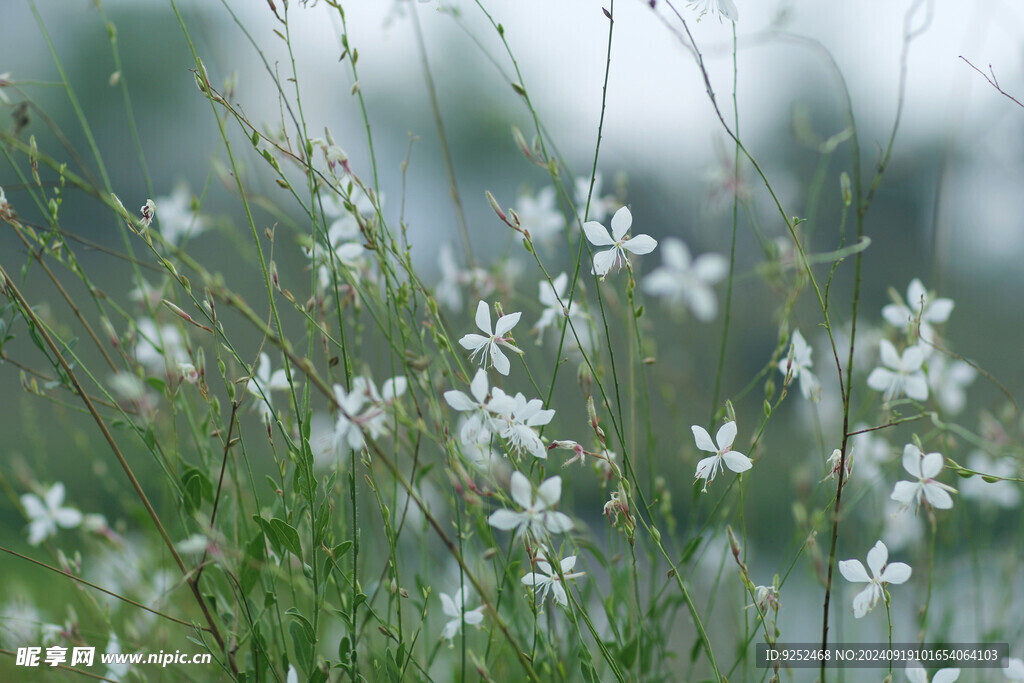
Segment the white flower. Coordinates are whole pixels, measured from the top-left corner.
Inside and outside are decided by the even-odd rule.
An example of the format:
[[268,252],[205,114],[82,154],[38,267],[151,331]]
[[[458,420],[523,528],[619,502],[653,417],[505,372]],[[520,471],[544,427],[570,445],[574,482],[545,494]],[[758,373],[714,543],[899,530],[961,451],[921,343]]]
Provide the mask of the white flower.
[[588,240],[596,247],[610,246],[610,249],[595,254],[593,258],[593,273],[603,279],[613,269],[629,263],[626,252],[640,255],[649,253],[657,247],[657,240],[645,234],[638,235],[629,239],[625,239],[632,223],[632,217],[628,207],[622,207],[613,216],[611,222],[612,229],[611,234],[600,222],[588,221],[582,226]]
[[[883,318],[892,326],[914,329],[919,324],[920,337],[927,341],[935,341],[934,329],[930,325],[945,323],[948,319],[954,307],[954,303],[951,299],[945,298],[930,299],[928,294],[920,280],[915,278],[908,286],[906,305],[902,301],[886,305],[882,311]],[[917,335],[911,334],[911,340]]]
[[921,401],[926,400],[928,395],[928,385],[922,367],[925,355],[919,345],[906,348],[901,357],[892,344],[883,338],[880,342],[880,355],[882,363],[888,367],[877,367],[870,374],[867,381],[868,386],[877,391],[884,391],[884,400],[888,402],[899,395],[904,394],[913,399]]
[[484,369],[478,369],[470,385],[470,397],[458,390],[449,390],[444,393],[444,399],[454,410],[468,414],[460,429],[460,440],[466,443],[476,443],[483,439],[489,440],[490,415],[487,405],[487,396],[489,392],[487,374]]
[[486,366],[488,355],[491,363],[500,374],[508,376],[510,368],[510,363],[499,347],[504,346],[520,354],[523,352],[511,344],[509,338],[505,336],[518,322],[521,316],[520,311],[499,317],[492,332],[490,312],[487,303],[481,300],[478,304],[475,320],[477,326],[486,336],[473,333],[463,336],[459,342],[462,347],[472,352],[471,357],[475,359],[479,355],[483,361],[482,365]]
[[[1018,486],[1013,482],[1001,480],[988,482],[981,476],[974,476],[962,481],[960,492],[963,497],[975,499],[981,503],[1011,509],[1019,506],[1021,495]],[[970,470],[1001,478],[1016,478],[1018,474],[1017,464],[1011,456],[994,460],[981,451],[975,451],[968,457],[966,465]]]
[[251,392],[257,397],[253,407],[260,407],[264,421],[272,419],[273,411],[271,396],[271,392],[275,390],[286,390],[290,388],[285,370],[280,368],[272,373],[269,356],[265,352],[260,354],[259,361],[255,373],[248,383],[247,390]]
[[[538,571],[528,573],[521,578],[522,583],[534,588],[535,595],[543,602],[549,590],[551,591],[554,601],[564,607],[568,606],[568,598],[561,578],[548,561],[538,558],[535,562],[535,567]],[[584,572],[571,573],[577,560],[577,556],[569,556],[562,559],[559,563],[562,574],[566,580],[573,579],[583,576]]]
[[143,226],[149,228],[156,213],[156,205],[152,199],[147,199],[146,203],[140,208],[140,222]]
[[28,541],[32,546],[37,545],[47,538],[56,534],[58,526],[66,528],[73,528],[81,524],[83,517],[80,511],[73,508],[61,507],[65,496],[64,484],[57,482],[45,494],[43,500],[34,494],[25,494],[20,497],[21,503],[29,520],[28,533]]
[[363,449],[365,442],[358,415],[365,403],[367,398],[365,391],[360,391],[354,380],[352,392],[347,392],[339,383],[333,386],[334,397],[340,408],[337,416],[332,440],[335,448],[345,447],[355,450]]
[[708,13],[717,14],[733,22],[738,21],[738,11],[733,0],[687,0],[690,4],[695,6],[695,9],[699,10],[699,19]]
[[197,235],[205,229],[207,223],[192,208],[191,195],[186,185],[178,184],[170,195],[159,197],[155,200],[156,209],[159,213],[160,232],[167,241],[177,246],[184,237]]
[[707,323],[717,315],[717,302],[712,285],[725,277],[728,271],[728,263],[723,256],[716,254],[705,254],[693,260],[686,244],[677,238],[669,237],[664,241],[662,253],[663,263],[643,279],[643,291],[653,296],[666,298],[672,306],[687,306],[697,319]]
[[547,187],[538,193],[535,197],[524,194],[517,199],[515,211],[519,219],[519,224],[522,229],[528,231],[533,241],[543,243],[550,243],[559,236],[565,224],[565,219],[561,211],[556,207],[556,195],[554,187]]
[[941,354],[932,354],[928,360],[928,383],[935,398],[942,409],[951,415],[957,415],[962,411],[966,403],[965,388],[973,382],[977,374],[976,370],[967,363],[961,360],[950,361],[947,357]]
[[447,622],[442,632],[442,638],[451,641],[460,632],[463,621],[470,625],[478,625],[483,621],[482,606],[469,610],[465,610],[464,603],[467,590],[464,586],[452,596],[445,593],[440,593],[440,598],[442,602],[442,608],[446,616],[451,617],[451,620]]
[[[925,670],[917,660],[908,660],[905,671],[907,678],[911,683],[929,683],[929,679]],[[960,673],[960,668],[944,668],[937,671],[931,679],[931,683],[952,683],[958,680]]]
[[488,409],[493,415],[493,428],[508,444],[509,448],[522,452],[528,452],[539,459],[547,459],[547,452],[535,428],[549,423],[555,414],[553,409],[543,410],[543,402],[539,399],[527,400],[521,392],[512,397],[497,387],[492,390],[492,398],[488,404]]
[[[566,297],[565,291],[568,284],[568,275],[563,272],[550,282],[543,280],[539,282],[539,301],[545,308],[540,318],[534,326],[538,333],[538,344],[541,343],[543,333],[546,328],[565,318],[575,319],[574,325],[585,325],[586,321],[583,313],[579,309],[576,302],[568,302],[567,306],[559,301],[564,302]],[[584,336],[583,330],[578,330],[581,340]]]
[[166,372],[167,367],[176,367],[178,363],[188,362],[188,355],[184,348],[182,336],[173,325],[163,325],[158,328],[151,318],[140,318],[136,324],[139,336],[135,349],[136,360],[152,373]]
[[384,382],[381,394],[377,389],[371,378],[356,378],[353,382],[353,391],[364,391],[372,406],[361,418],[362,426],[375,439],[382,435],[386,430],[387,420],[389,410],[393,403],[404,394],[407,388],[407,379],[399,375]]
[[529,478],[517,471],[511,474],[510,488],[511,496],[517,505],[523,508],[522,513],[504,509],[496,511],[488,518],[489,525],[502,530],[516,529],[517,533],[531,533],[536,536],[544,532],[555,533],[563,533],[573,528],[573,522],[566,514],[549,509],[557,505],[561,495],[561,478],[557,476],[547,479],[538,487],[535,496]]
[[731,421],[724,424],[718,431],[715,438],[716,443],[712,442],[709,433],[702,427],[695,425],[691,427],[698,448],[716,454],[700,460],[696,468],[695,479],[705,479],[704,491],[724,465],[738,474],[752,468],[752,460],[741,452],[730,450],[737,434],[735,422]]
[[948,493],[957,493],[955,488],[938,482],[934,479],[943,469],[943,456],[936,452],[925,454],[914,444],[906,444],[902,460],[904,469],[918,481],[902,481],[897,483],[891,495],[891,499],[900,503],[906,508],[913,504],[916,510],[922,501],[937,509],[949,509],[953,507],[953,500]]
[[199,377],[199,373],[193,364],[186,362],[184,363],[179,363],[178,368],[179,373],[181,376],[182,380],[190,384],[197,384]]
[[899,562],[887,564],[888,551],[883,541],[878,541],[867,554],[867,563],[872,575],[868,575],[864,567],[858,559],[839,561],[839,568],[843,577],[850,582],[866,582],[870,584],[854,597],[853,610],[855,618],[861,618],[872,609],[883,596],[883,583],[902,584],[910,578],[912,571],[909,565]]
[[780,361],[778,368],[787,378],[799,379],[801,392],[805,399],[809,399],[816,403],[820,398],[822,388],[819,381],[810,369],[812,362],[811,357],[813,349],[807,343],[797,329],[793,334],[789,353],[786,360]]

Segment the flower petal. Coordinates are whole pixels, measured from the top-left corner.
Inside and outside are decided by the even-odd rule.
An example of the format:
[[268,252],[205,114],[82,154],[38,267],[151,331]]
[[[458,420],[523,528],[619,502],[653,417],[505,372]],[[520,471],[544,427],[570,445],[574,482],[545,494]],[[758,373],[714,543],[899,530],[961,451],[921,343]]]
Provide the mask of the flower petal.
[[488,519],[488,523],[495,528],[508,531],[517,527],[526,520],[524,513],[514,512],[510,510],[502,509],[491,514]]
[[896,369],[900,367],[900,357],[892,343],[885,339],[882,339],[879,346],[881,362],[886,366],[893,369]]
[[477,327],[488,335],[491,335],[491,323],[489,307],[487,303],[481,300],[478,304],[477,310],[475,316],[475,320]]
[[722,425],[718,431],[715,440],[718,446],[718,451],[724,451],[731,448],[737,434],[737,428],[734,421],[729,421]]
[[894,584],[901,584],[906,582],[912,576],[912,570],[910,566],[901,562],[896,562],[886,565],[879,578],[882,582]]
[[475,403],[461,391],[453,390],[445,392],[443,396],[445,400],[454,410],[462,412],[476,410],[477,404]]
[[868,551],[867,558],[867,563],[873,577],[878,577],[885,566],[888,558],[888,551],[884,543],[880,540]]
[[868,387],[876,391],[886,391],[892,383],[895,374],[891,371],[881,367],[876,367],[870,374],[867,380]]
[[919,663],[915,661],[912,661],[907,664],[905,671],[906,676],[910,683],[929,683],[926,671],[921,667]]
[[491,342],[489,350],[492,363],[495,369],[501,374],[508,377],[510,370],[510,363],[497,344]]
[[521,316],[521,312],[515,312],[510,314],[501,316],[495,323],[495,336],[502,337],[516,325],[519,321]]
[[560,476],[554,476],[544,481],[538,488],[537,495],[538,502],[542,502],[545,508],[557,505],[561,495],[562,487],[562,480]]
[[853,610],[855,618],[861,618],[867,614],[876,604],[879,596],[880,587],[875,584],[870,584],[856,596],[853,601]]
[[470,385],[470,390],[472,395],[477,402],[483,404],[486,397],[488,389],[488,383],[486,370],[478,369]]
[[652,252],[658,245],[658,241],[646,234],[640,234],[626,241],[622,244],[622,248],[635,254],[640,255],[646,254]]
[[594,255],[593,260],[593,273],[600,277],[604,278],[615,265],[618,259],[619,253],[618,248],[613,248]]
[[451,597],[445,593],[440,593],[440,600],[441,598],[443,612],[449,617],[458,618],[460,615],[459,611]]
[[725,465],[734,472],[739,473],[744,472],[752,468],[752,460],[743,454],[736,451],[728,451],[722,455]]
[[936,452],[932,452],[925,455],[920,461],[920,474],[922,478],[929,479],[935,478],[939,474],[943,468],[943,458],[941,454]]
[[632,217],[631,213],[627,207],[623,206],[614,214],[611,220],[612,236],[615,242],[618,242],[629,230],[632,224]]
[[572,519],[564,513],[556,512],[549,512],[545,515],[544,522],[545,528],[551,533],[564,533],[571,530],[574,526]]
[[952,683],[958,680],[960,673],[960,668],[945,668],[936,672],[932,679],[932,683]]
[[920,485],[915,482],[901,481],[896,483],[890,498],[895,501],[899,502],[908,507],[916,502],[920,489]]
[[595,221],[588,221],[583,224],[583,230],[589,242],[595,246],[612,246],[616,241],[612,239],[607,230],[602,224]]
[[916,478],[922,478],[921,462],[923,454],[919,448],[913,444],[906,444],[902,456],[902,464],[905,470],[911,475]]
[[463,618],[466,624],[475,625],[482,623],[484,616],[478,607],[478,609],[471,610],[464,613]]
[[929,505],[936,509],[951,509],[954,505],[953,500],[947,492],[937,484],[930,483],[922,486],[922,492]]
[[532,486],[528,478],[520,472],[516,471],[512,473],[510,480],[510,491],[512,499],[522,508],[530,508],[533,502],[532,495]]
[[867,573],[862,563],[857,559],[839,561],[839,569],[841,574],[847,581],[854,582],[870,582],[871,578]]
[[465,334],[459,341],[459,344],[464,348],[471,351],[476,352],[482,347],[490,342],[489,338],[475,333]]
[[923,373],[919,371],[912,374],[907,377],[904,386],[904,391],[907,396],[918,401],[923,401],[927,399],[928,395],[928,387],[927,382]]
[[697,447],[702,450],[714,453],[718,451],[711,439],[709,433],[702,427],[696,425],[692,425],[691,429],[694,436]]

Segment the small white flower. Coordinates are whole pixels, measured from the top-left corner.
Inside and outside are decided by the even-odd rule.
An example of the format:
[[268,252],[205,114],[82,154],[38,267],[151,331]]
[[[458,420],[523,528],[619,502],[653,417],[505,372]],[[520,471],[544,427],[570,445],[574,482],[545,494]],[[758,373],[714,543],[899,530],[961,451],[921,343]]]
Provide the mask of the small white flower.
[[695,479],[705,479],[704,492],[707,486],[726,465],[732,472],[741,473],[752,468],[752,460],[744,454],[731,449],[737,433],[735,422],[731,421],[724,424],[718,431],[715,438],[717,442],[712,442],[709,433],[702,427],[695,425],[691,427],[698,448],[716,454],[700,460],[696,468]]
[[[562,579],[549,562],[538,557],[535,561],[535,567],[538,571],[528,573],[521,578],[522,583],[534,588],[535,596],[543,601],[550,589],[554,601],[564,607],[568,607],[568,597],[564,588]],[[559,563],[562,575],[566,580],[578,578],[584,576],[584,572],[571,573],[577,560],[577,556],[569,556],[562,559]]]
[[275,390],[286,390],[290,388],[285,371],[282,367],[272,373],[269,356],[264,351],[260,356],[256,371],[248,383],[247,390],[255,396],[254,408],[259,407],[264,420],[272,420],[273,412],[271,392]]
[[536,197],[526,194],[520,196],[517,200],[515,210],[519,220],[520,228],[529,232],[532,241],[546,244],[550,244],[558,237],[565,225],[565,218],[556,205],[556,197],[555,188],[549,186],[537,193]]
[[159,218],[160,232],[167,241],[177,246],[184,237],[194,236],[205,230],[208,223],[192,209],[192,197],[186,185],[178,184],[170,195],[156,198],[155,206],[159,211]]
[[489,391],[487,375],[485,369],[478,369],[470,385],[470,396],[458,390],[449,390],[444,393],[444,399],[454,410],[468,414],[459,431],[460,440],[466,443],[475,443],[484,438],[489,439],[490,413],[487,406],[487,398]]
[[950,361],[947,357],[941,354],[934,353],[929,357],[927,379],[931,390],[940,407],[951,415],[957,415],[962,411],[966,403],[966,397],[965,388],[975,380],[977,373],[972,366],[961,360]]
[[558,503],[561,495],[561,478],[557,476],[547,479],[538,487],[535,496],[529,478],[517,471],[511,474],[510,489],[512,500],[524,510],[520,512],[504,509],[493,512],[488,519],[489,525],[502,530],[516,529],[516,533],[532,533],[535,537],[545,532],[554,533],[563,533],[573,529],[573,521],[565,514],[551,509]]
[[884,391],[884,400],[887,402],[902,394],[916,400],[923,401],[928,398],[928,385],[922,367],[925,355],[919,345],[906,348],[901,357],[892,344],[883,338],[880,342],[880,351],[881,361],[887,367],[877,367],[870,374],[867,381],[868,386],[877,391]]
[[699,11],[699,16],[698,20],[708,13],[717,14],[733,22],[738,21],[738,11],[733,0],[689,0],[687,1]]
[[510,448],[520,452],[527,452],[540,459],[547,459],[547,452],[541,439],[535,428],[549,423],[555,414],[553,409],[543,410],[543,402],[539,399],[528,400],[521,392],[512,397],[499,388],[493,388],[492,397],[488,404],[488,409],[493,415],[492,429],[505,440]]
[[174,368],[179,363],[189,361],[182,337],[177,328],[171,325],[163,325],[158,328],[151,318],[142,318],[137,321],[136,326],[138,330],[139,338],[135,348],[135,357],[150,373],[157,374],[166,371],[168,367]]
[[711,321],[717,315],[717,302],[712,285],[725,277],[728,272],[728,262],[723,256],[716,254],[704,254],[694,260],[686,244],[677,238],[669,237],[663,243],[662,264],[643,279],[643,290],[652,296],[663,297],[673,306],[684,305],[691,310],[696,318],[703,322]]
[[801,394],[806,398],[818,403],[822,389],[819,381],[810,369],[812,364],[811,356],[813,350],[806,342],[798,329],[793,334],[789,353],[786,360],[780,361],[778,368],[787,378],[799,379]]
[[459,342],[462,347],[472,352],[471,357],[475,359],[479,355],[482,361],[482,365],[486,367],[488,356],[491,363],[500,374],[507,376],[510,370],[510,362],[499,347],[504,346],[522,355],[522,351],[510,343],[510,337],[505,337],[508,333],[518,322],[521,316],[520,311],[499,317],[492,332],[489,306],[482,299],[478,304],[475,320],[477,326],[485,335],[471,333],[462,337]]
[[943,456],[936,452],[925,454],[914,444],[906,444],[902,460],[904,469],[917,481],[902,481],[897,483],[891,495],[891,499],[900,503],[906,508],[913,504],[916,510],[922,501],[937,509],[949,509],[953,507],[953,500],[948,493],[956,493],[956,489],[935,480],[943,468]]
[[76,509],[62,506],[65,495],[64,484],[57,482],[45,494],[43,500],[34,494],[25,494],[20,497],[21,503],[29,520],[28,533],[28,541],[30,545],[37,545],[47,538],[56,534],[58,526],[66,528],[73,528],[82,523],[83,515]]
[[483,605],[468,611],[463,605],[468,588],[464,587],[451,596],[445,593],[440,593],[444,614],[452,619],[445,624],[441,638],[451,641],[460,632],[463,622],[470,625],[480,625],[483,619]]
[[632,223],[632,217],[628,207],[622,207],[613,216],[611,222],[612,229],[611,234],[600,222],[588,221],[582,226],[588,240],[596,247],[612,247],[593,256],[593,273],[603,279],[613,269],[630,264],[626,252],[641,255],[649,253],[657,247],[658,242],[653,238],[645,234],[626,239]]
[[[917,660],[908,660],[905,671],[907,679],[912,683],[929,683],[929,679],[925,670]],[[937,671],[931,679],[931,683],[952,683],[958,680],[960,673],[960,668],[944,668]]]
[[579,329],[586,324],[586,317],[579,309],[576,301],[566,302],[566,288],[568,284],[568,275],[563,272],[550,282],[543,280],[539,282],[539,301],[545,307],[534,328],[538,333],[538,344],[541,343],[544,330],[553,324],[558,329],[558,322],[567,318],[573,320],[574,324],[581,339],[585,338],[585,328]]
[[909,565],[899,562],[888,564],[888,551],[883,541],[878,541],[867,554],[867,563],[873,575],[869,576],[861,562],[855,559],[838,562],[842,577],[851,582],[867,582],[868,586],[855,596],[853,603],[854,618],[861,618],[871,610],[883,596],[883,583],[902,584],[910,578],[912,571]]
[[197,370],[192,363],[184,362],[186,363],[179,363],[178,368],[179,373],[183,381],[191,384],[195,384],[198,382],[199,374]]
[[[914,278],[908,286],[906,303],[900,302],[886,305],[882,311],[883,318],[891,325],[912,330],[919,324],[920,337],[927,341],[935,341],[936,339],[932,325],[946,323],[953,309],[955,303],[949,298],[931,298],[919,279]],[[914,339],[917,335],[912,333],[909,338]],[[930,347],[926,347],[925,353],[930,352]]]
[[367,397],[365,391],[360,391],[353,380],[353,390],[348,393],[340,383],[333,386],[334,397],[340,408],[336,418],[334,432],[332,440],[335,449],[345,447],[355,450],[359,450],[363,448],[365,441],[361,425],[359,421],[359,414],[365,404]]
[[361,418],[362,426],[375,439],[380,437],[386,430],[390,409],[394,402],[404,394],[407,388],[407,381],[405,377],[399,376],[383,382],[381,394],[377,389],[371,378],[356,378],[353,382],[353,391],[363,390],[372,405]]

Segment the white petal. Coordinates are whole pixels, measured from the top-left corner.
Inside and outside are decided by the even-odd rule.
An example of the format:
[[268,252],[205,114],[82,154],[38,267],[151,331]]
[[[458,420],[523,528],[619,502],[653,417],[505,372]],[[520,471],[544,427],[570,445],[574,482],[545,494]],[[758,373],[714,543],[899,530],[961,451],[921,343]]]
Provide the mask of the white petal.
[[623,206],[614,214],[611,220],[612,236],[615,242],[618,242],[629,230],[632,224],[632,218],[631,213],[627,207]]
[[562,559],[560,563],[560,567],[563,574],[571,572],[575,565],[577,560],[577,556],[573,555]]
[[854,559],[839,562],[839,568],[840,572],[845,579],[851,582],[870,582],[871,578],[867,573],[864,567],[860,561]]
[[442,639],[452,640],[458,632],[461,625],[461,619],[454,619],[448,622],[447,622],[442,632]]
[[928,305],[928,308],[923,317],[923,319],[931,323],[945,323],[948,319],[954,307],[954,303],[951,299],[945,298],[941,298],[933,301]]
[[867,563],[873,577],[878,577],[886,564],[888,557],[888,551],[884,543],[880,540],[867,552]]
[[709,480],[713,479],[721,465],[721,457],[717,454],[703,459],[698,462],[695,474],[695,479],[705,479]]
[[867,380],[868,387],[877,391],[886,391],[891,386],[894,376],[893,372],[884,368],[878,367],[871,372]]
[[460,616],[460,611],[455,605],[451,597],[445,593],[440,593],[440,597],[442,604],[442,608],[445,614],[450,617],[457,618]]
[[473,625],[479,625],[483,620],[484,616],[478,608],[464,613],[463,617],[466,624]]
[[915,278],[909,283],[907,293],[907,299],[906,304],[914,312],[920,311],[922,305],[927,305],[927,292],[919,278]]
[[923,373],[919,371],[908,376],[905,381],[904,390],[907,396],[918,401],[923,401],[927,399],[928,395],[928,387],[926,379]]
[[475,403],[461,391],[453,390],[444,392],[444,399],[451,407],[457,411],[463,412],[476,410],[477,404]]
[[589,242],[595,246],[610,246],[615,243],[604,226],[596,221],[588,221],[583,224],[583,229]]
[[889,304],[882,308],[883,318],[891,325],[895,327],[901,327],[907,324],[912,315],[909,309],[902,305],[893,304]]
[[58,482],[51,487],[45,495],[45,501],[48,508],[55,509],[59,507],[63,501],[65,496],[65,489],[63,484]]
[[901,365],[905,373],[912,373],[920,369],[926,356],[924,351],[920,346],[916,345],[907,348],[904,352],[901,361]]
[[513,500],[522,508],[530,508],[533,502],[532,495],[532,486],[528,478],[520,472],[516,471],[512,473],[510,481],[510,493]]
[[[59,525],[65,528],[73,528],[81,524],[83,517],[82,513],[75,509],[69,508],[60,508],[54,512],[53,517],[54,521]],[[950,507],[953,505],[950,500]]]
[[470,388],[471,393],[478,403],[483,403],[487,393],[488,387],[487,372],[480,368],[475,375],[471,383]]
[[497,344],[491,343],[489,351],[492,363],[495,369],[501,374],[508,377],[510,370],[510,363]]
[[906,481],[901,481],[896,483],[890,498],[895,501],[899,502],[906,506],[914,504],[920,490],[920,484]]
[[519,321],[521,316],[521,312],[516,312],[502,316],[496,321],[495,328],[495,336],[502,337],[516,325]]
[[936,672],[932,679],[932,683],[952,683],[958,680],[960,673],[960,668],[945,668]]
[[717,315],[717,301],[713,291],[708,287],[702,285],[698,286],[695,285],[685,292],[688,304],[697,319],[703,322],[709,322]]
[[728,468],[734,472],[739,473],[744,472],[752,468],[752,460],[743,454],[736,451],[728,451],[721,456]]
[[525,521],[525,516],[521,513],[514,512],[509,510],[502,509],[491,514],[488,519],[489,524],[494,527],[503,530],[511,530],[517,527]]
[[475,333],[471,333],[463,336],[459,341],[460,345],[466,349],[475,352],[485,345],[490,343],[489,338]]
[[875,605],[879,598],[880,587],[875,584],[870,584],[856,596],[853,601],[853,609],[855,618],[861,618],[867,614]]
[[939,474],[943,468],[943,458],[941,454],[934,452],[925,455],[920,462],[920,474],[922,478],[927,479],[935,478]]
[[30,520],[46,516],[48,512],[46,507],[40,498],[34,494],[25,494],[20,497],[22,505],[25,509],[26,515]]
[[658,241],[646,234],[640,234],[628,240],[622,244],[622,248],[635,254],[640,255],[646,254],[651,252],[658,246]]
[[724,278],[728,272],[728,261],[724,256],[717,254],[712,253],[705,254],[697,258],[693,265],[693,269],[698,278],[708,283],[714,283]]
[[910,566],[901,562],[895,562],[887,565],[879,578],[884,582],[894,584],[901,584],[906,582],[912,576],[912,570]]
[[923,455],[920,449],[915,444],[906,444],[902,456],[902,464],[905,470],[915,478],[921,478],[922,474],[921,466],[921,462]]
[[922,487],[922,491],[926,500],[933,508],[940,509],[951,509],[954,505],[953,500],[949,494],[942,488],[935,484],[926,484]]
[[738,21],[738,11],[732,0],[719,0],[718,9],[722,16],[731,21],[734,22]]
[[696,425],[692,425],[691,429],[694,436],[697,447],[702,450],[714,453],[718,451],[711,439],[707,431],[702,427]]
[[910,683],[929,683],[926,671],[921,667],[919,663],[915,661],[912,661],[907,664],[905,671],[906,676]]
[[721,426],[716,435],[716,441],[719,451],[723,451],[731,447],[737,434],[737,428],[734,421],[729,421]]
[[555,511],[546,513],[544,523],[545,528],[551,533],[564,533],[572,529],[574,526],[572,519],[563,513]]
[[615,264],[618,257],[618,248],[613,248],[594,255],[593,260],[593,273],[601,277],[605,277]]
[[560,498],[562,489],[562,481],[560,476],[555,476],[546,480],[538,487],[537,496],[537,500],[543,503],[543,507],[551,507],[557,504]]
[[554,599],[557,603],[563,606],[568,606],[568,601],[567,596],[563,586],[562,587],[561,582],[552,582],[551,588]]
[[882,363],[890,368],[896,369],[900,367],[900,357],[891,342],[883,338],[880,342],[880,358]]
[[491,334],[491,323],[489,307],[487,303],[481,300],[478,304],[477,310],[475,316],[475,321],[478,328],[489,335]]

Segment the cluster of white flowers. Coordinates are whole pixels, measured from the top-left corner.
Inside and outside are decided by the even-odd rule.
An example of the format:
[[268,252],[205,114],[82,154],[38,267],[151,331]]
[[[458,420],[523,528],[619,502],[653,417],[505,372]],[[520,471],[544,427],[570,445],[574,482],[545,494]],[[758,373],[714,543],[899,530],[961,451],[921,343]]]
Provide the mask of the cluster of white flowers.
[[333,271],[332,262],[349,269],[354,277],[371,277],[369,265],[364,258],[366,250],[363,242],[359,239],[362,233],[361,224],[371,221],[385,199],[382,194],[376,202],[358,187],[352,190],[348,203],[355,211],[350,211],[345,202],[338,194],[329,193],[323,200],[323,212],[331,222],[327,229],[327,240],[329,247],[315,241],[308,253],[316,273],[318,285],[322,291],[333,288]]
[[386,433],[389,418],[395,403],[407,390],[407,381],[405,377],[394,377],[384,382],[380,393],[371,378],[360,376],[352,380],[350,390],[346,390],[341,384],[334,384],[332,392],[338,408],[333,431],[328,437],[331,452],[346,448],[358,451],[364,447],[366,434],[375,439]]

